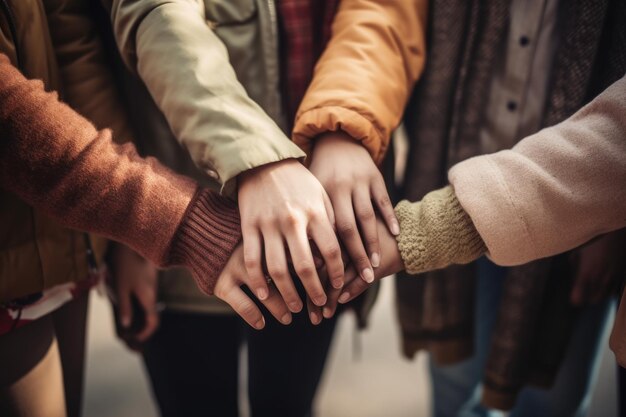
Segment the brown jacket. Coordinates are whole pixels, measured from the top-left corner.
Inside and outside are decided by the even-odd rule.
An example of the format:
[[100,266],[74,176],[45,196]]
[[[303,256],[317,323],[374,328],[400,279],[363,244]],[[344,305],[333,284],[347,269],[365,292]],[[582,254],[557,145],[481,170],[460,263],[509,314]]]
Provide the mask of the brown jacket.
[[[41,79],[47,91],[58,91],[62,99],[100,128],[111,127],[117,140],[128,140],[130,134],[107,67],[95,26],[91,19],[90,1],[86,0],[5,0],[0,9],[0,53],[5,53],[13,64],[29,78]],[[25,295],[65,282],[83,279],[87,276],[86,248],[82,234],[63,227],[10,192],[0,189],[0,299],[8,299]],[[103,255],[106,240],[95,238],[93,242],[96,255]]]
[[[111,130],[98,131],[87,121],[57,99],[56,93],[45,93],[41,81],[28,81],[9,62],[5,55],[0,55],[0,189],[13,193],[68,227],[94,232],[126,244],[145,257],[162,266],[181,265],[190,269],[201,290],[210,294],[218,276],[240,239],[238,210],[233,203],[211,191],[198,187],[194,181],[173,173],[153,159],[143,160],[137,154],[132,144],[118,145],[112,143]],[[2,282],[4,295],[12,289]]]

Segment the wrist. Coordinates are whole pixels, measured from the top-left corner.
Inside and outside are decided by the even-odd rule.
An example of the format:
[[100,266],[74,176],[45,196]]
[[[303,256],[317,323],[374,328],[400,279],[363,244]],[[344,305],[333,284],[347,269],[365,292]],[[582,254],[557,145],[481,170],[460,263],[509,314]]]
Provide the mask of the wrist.
[[352,136],[341,130],[335,131],[329,131],[324,133],[317,136],[314,142],[314,152],[317,147],[333,146],[337,144],[352,144],[357,146],[362,147],[361,142],[354,138]]
[[238,209],[233,202],[207,189],[199,189],[190,204],[172,242],[169,266],[179,265],[187,267],[192,273],[199,288],[206,294],[212,294],[217,279],[241,238],[241,230]]
[[457,199],[451,186],[447,186],[426,195],[422,201],[414,203],[403,201],[396,206],[396,213],[401,226],[401,233],[397,236],[398,246],[404,263],[408,272],[414,274],[447,267],[452,264],[466,264],[480,257],[486,250],[485,244],[476,229],[470,217],[464,210]]
[[243,172],[238,176],[239,188],[240,189],[250,182],[254,180],[271,174],[276,171],[292,165],[300,165],[300,163],[297,159],[291,158],[273,162],[255,167]]

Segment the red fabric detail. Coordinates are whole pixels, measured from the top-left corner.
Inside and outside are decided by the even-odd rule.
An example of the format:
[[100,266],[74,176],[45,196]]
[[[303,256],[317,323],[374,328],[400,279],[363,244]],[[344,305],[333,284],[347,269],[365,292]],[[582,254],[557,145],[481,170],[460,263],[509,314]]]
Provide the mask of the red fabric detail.
[[300,103],[312,79],[315,64],[323,51],[330,37],[332,24],[337,8],[339,0],[279,0],[278,5],[281,33],[281,50],[283,75],[282,80],[284,100],[290,129],[293,125],[294,118]]

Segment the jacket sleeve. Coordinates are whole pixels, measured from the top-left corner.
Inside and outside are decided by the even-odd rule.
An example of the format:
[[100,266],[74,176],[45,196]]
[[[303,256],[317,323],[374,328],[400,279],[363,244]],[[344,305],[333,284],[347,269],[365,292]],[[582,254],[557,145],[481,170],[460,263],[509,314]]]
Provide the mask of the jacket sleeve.
[[467,211],[486,245],[490,256],[497,263],[503,265],[523,264],[531,260],[550,256],[578,246],[595,236],[626,226],[626,76],[616,82],[568,119],[522,140],[513,149],[469,159],[454,166],[449,173],[449,179],[463,208]]
[[427,0],[342,0],[332,28],[332,37],[316,67],[313,80],[296,115],[293,137],[294,142],[308,153],[315,137],[325,132],[342,130],[363,143],[376,163],[380,163],[384,157],[392,132],[399,124],[409,95],[424,66],[425,54],[425,30],[427,14]]
[[79,113],[91,121],[99,129],[110,128],[114,133],[114,138],[118,141],[129,141],[133,138],[114,80],[93,14],[93,2],[78,0],[45,0],[44,5],[62,83],[60,94],[63,100]]
[[132,144],[119,145],[112,143],[110,130],[100,131],[57,99],[56,93],[45,93],[41,81],[28,81],[11,65],[5,55],[0,54],[0,186],[69,227],[100,234],[128,245],[147,258],[162,266],[181,265],[190,268],[200,288],[208,293],[241,237],[237,209],[233,203],[206,189],[199,189],[193,181],[173,173],[152,158],[144,160],[138,156]]
[[197,166],[226,185],[240,173],[255,167],[284,159],[304,157],[304,153],[290,141],[274,122],[246,93],[230,64],[225,46],[206,23],[203,0],[113,0],[111,14],[118,46],[127,65],[139,74],[166,118],[176,137],[189,151]]

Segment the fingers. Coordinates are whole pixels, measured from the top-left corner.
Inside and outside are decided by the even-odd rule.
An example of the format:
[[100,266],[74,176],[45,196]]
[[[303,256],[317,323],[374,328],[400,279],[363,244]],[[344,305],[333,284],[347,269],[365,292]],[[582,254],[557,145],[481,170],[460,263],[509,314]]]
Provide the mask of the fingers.
[[129,289],[119,284],[116,292],[117,292],[118,307],[118,311],[120,323],[123,328],[127,328],[131,325],[132,321],[132,310],[130,297],[130,293]]
[[372,205],[370,193],[368,188],[361,186],[354,190],[353,197],[353,203],[355,214],[360,226],[363,240],[370,258],[371,263],[374,268],[380,266],[380,249],[377,228],[377,219]]
[[337,232],[341,239],[349,255],[352,262],[362,279],[367,282],[373,282],[374,278],[374,274],[367,254],[364,247],[357,227],[351,197],[345,193],[341,193],[339,197],[333,200],[337,225]]
[[343,285],[344,267],[341,250],[335,233],[326,219],[318,219],[313,220],[309,227],[309,234],[323,258],[325,262],[325,272],[334,288],[341,288]]
[[264,234],[264,238],[267,270],[278,290],[291,311],[295,313],[301,311],[302,307],[302,302],[295,287],[288,269],[285,251],[285,247],[281,236],[271,230]]
[[324,318],[329,319],[333,317],[336,311],[338,303],[338,299],[341,294],[343,290],[342,288],[334,288],[330,287],[327,291],[328,300],[325,306],[323,307],[322,314]]
[[356,272],[349,269],[346,273],[346,283],[338,299],[339,304],[343,304],[348,303],[361,294],[371,286],[371,283],[367,283],[361,279],[354,279],[356,276]]
[[159,318],[156,307],[156,294],[152,290],[147,290],[136,294],[138,300],[144,312],[145,322],[143,328],[136,336],[137,341],[142,342],[146,341],[154,332],[158,328]]
[[309,318],[312,324],[314,325],[318,325],[322,320],[322,308],[314,304],[308,295],[306,298],[307,310],[309,314]]
[[256,305],[244,292],[241,288],[235,285],[231,285],[220,293],[219,297],[231,306],[236,313],[253,328],[260,330],[265,327],[265,320],[260,310]]
[[265,277],[262,270],[262,263],[261,252],[262,254],[261,238],[256,228],[252,227],[242,228],[244,255],[244,263],[248,276],[250,289],[252,290],[259,300],[265,300],[269,294]]
[[327,216],[334,231],[336,227],[336,221],[333,207],[330,199],[328,196],[328,194],[324,193],[323,198]]
[[395,214],[394,208],[391,202],[383,179],[378,180],[373,182],[371,189],[372,198],[374,201],[391,234],[395,236],[399,235],[400,232],[399,223]]
[[[308,238],[304,225],[300,222],[294,221],[287,219],[288,223],[285,228],[287,232],[285,235],[292,258],[294,269],[296,273],[299,277],[307,293],[314,303],[319,306],[323,306],[326,302],[326,296],[317,273]],[[320,246],[320,252],[322,251]]]
[[274,286],[270,285],[269,288],[269,295],[267,299],[262,302],[269,312],[280,322],[285,325],[291,324],[292,319],[292,315],[280,294]]

